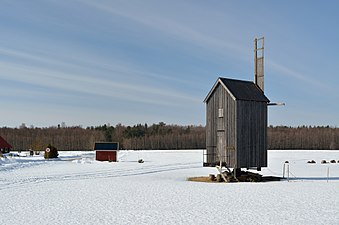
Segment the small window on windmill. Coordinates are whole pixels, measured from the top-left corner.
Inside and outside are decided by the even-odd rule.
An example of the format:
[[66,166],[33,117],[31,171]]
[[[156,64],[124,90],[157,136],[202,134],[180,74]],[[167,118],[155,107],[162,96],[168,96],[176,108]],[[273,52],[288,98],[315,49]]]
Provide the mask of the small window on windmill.
[[224,116],[224,112],[223,108],[220,108],[218,111],[218,116],[219,118],[223,118]]

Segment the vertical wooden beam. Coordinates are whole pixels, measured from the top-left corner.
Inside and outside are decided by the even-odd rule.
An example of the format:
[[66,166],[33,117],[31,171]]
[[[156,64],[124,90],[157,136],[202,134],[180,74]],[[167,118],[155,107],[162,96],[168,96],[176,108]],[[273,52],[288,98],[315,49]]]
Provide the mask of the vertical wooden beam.
[[254,83],[257,84],[257,38],[255,38],[254,41]]
[[[260,37],[262,38],[255,38],[254,41],[254,80],[255,84],[257,84],[264,93],[264,37]],[[261,41],[261,47],[260,45],[258,49],[258,42]],[[258,57],[258,54],[259,50],[261,54]]]

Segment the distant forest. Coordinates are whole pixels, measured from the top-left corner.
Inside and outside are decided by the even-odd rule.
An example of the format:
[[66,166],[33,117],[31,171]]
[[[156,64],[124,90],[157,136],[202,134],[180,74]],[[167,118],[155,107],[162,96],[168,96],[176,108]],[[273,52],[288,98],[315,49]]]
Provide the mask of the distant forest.
[[[119,123],[115,126],[105,125],[83,128],[79,126],[68,127],[59,125],[55,127],[42,128],[21,126],[18,128],[0,128],[0,135],[8,141],[12,145],[15,150],[26,150],[31,149],[37,151],[45,149],[48,144],[55,146],[59,150],[92,150],[96,141],[119,142],[121,149],[145,150],[150,149],[205,149],[205,126],[191,126],[169,125],[162,122],[153,125],[139,124],[132,126],[125,126]],[[339,128],[329,127],[319,127],[303,126],[299,127],[271,126],[268,129],[268,149],[339,149]]]

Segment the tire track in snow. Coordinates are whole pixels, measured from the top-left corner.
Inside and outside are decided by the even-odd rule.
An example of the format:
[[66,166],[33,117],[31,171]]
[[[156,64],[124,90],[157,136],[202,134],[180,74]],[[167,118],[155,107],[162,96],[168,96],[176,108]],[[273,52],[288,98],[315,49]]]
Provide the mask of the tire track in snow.
[[201,162],[195,162],[193,163],[178,163],[162,165],[154,165],[139,167],[141,168],[130,167],[118,169],[116,168],[100,170],[92,171],[86,171],[79,173],[72,173],[56,175],[42,176],[38,176],[23,178],[14,177],[14,179],[1,179],[1,183],[0,190],[11,188],[24,186],[30,184],[38,184],[46,182],[60,181],[69,180],[80,180],[99,179],[103,179],[119,177],[126,177],[144,175],[178,170],[182,170],[196,168],[201,168]]

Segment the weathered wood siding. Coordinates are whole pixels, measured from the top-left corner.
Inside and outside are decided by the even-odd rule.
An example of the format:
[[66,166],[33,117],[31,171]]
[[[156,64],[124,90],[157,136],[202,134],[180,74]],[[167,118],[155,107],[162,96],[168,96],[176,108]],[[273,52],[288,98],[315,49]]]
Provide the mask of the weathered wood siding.
[[207,154],[205,164],[208,165],[214,166],[215,164],[219,164],[220,159],[228,165],[235,165],[236,153],[235,154],[236,146],[236,102],[223,86],[219,84],[215,89],[208,101],[206,103],[206,144]]
[[[235,168],[267,167],[267,103],[254,101],[234,100],[231,94],[220,84],[219,84],[206,102],[206,154],[204,164],[206,166],[214,166],[219,164],[220,159],[230,167]],[[222,109],[222,117],[220,114]]]
[[260,167],[267,167],[267,102],[243,101],[237,101],[237,168]]

